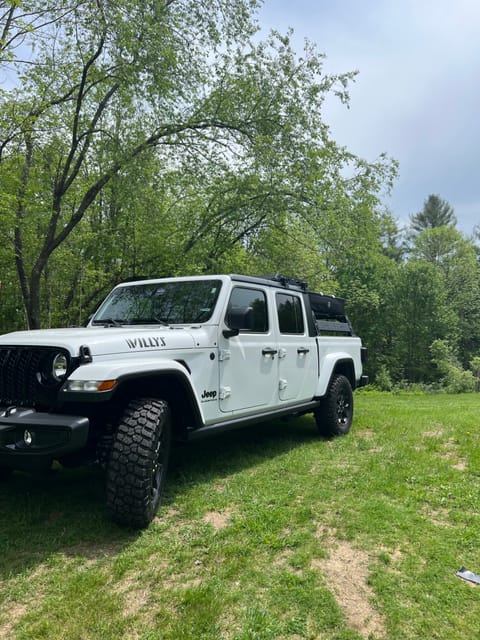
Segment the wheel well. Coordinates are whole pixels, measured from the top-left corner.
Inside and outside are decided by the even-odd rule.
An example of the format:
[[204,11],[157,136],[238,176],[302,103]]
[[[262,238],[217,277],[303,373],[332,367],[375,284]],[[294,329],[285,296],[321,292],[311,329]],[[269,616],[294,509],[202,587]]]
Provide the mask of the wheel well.
[[181,439],[186,439],[187,427],[195,426],[201,423],[201,417],[191,388],[187,381],[180,375],[171,373],[152,376],[130,378],[121,382],[115,396],[116,403],[120,402],[123,409],[134,397],[151,397],[164,400],[170,404],[173,430],[176,438]]
[[334,369],[332,375],[344,375],[349,381],[352,389],[355,389],[356,385],[354,364],[352,360],[342,360],[337,362]]

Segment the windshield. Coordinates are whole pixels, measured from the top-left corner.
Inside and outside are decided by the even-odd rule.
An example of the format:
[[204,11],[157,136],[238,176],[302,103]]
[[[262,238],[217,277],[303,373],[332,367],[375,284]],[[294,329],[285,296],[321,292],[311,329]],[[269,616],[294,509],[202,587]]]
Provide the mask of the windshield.
[[212,315],[221,287],[221,280],[195,280],[191,281],[161,282],[125,286],[116,288],[107,298],[93,319],[92,324],[108,324],[112,326],[124,324],[190,324],[208,321]]

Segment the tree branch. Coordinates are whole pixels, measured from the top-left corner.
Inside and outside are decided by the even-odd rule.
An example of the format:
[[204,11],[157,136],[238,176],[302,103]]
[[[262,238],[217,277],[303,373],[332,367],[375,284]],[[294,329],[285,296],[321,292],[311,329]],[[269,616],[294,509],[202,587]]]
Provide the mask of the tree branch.
[[17,202],[17,208],[14,232],[14,246],[15,262],[21,288],[23,300],[27,309],[27,317],[31,291],[28,284],[28,280],[26,272],[23,251],[23,241],[21,225],[24,218],[25,210],[26,191],[32,164],[33,152],[33,143],[31,137],[27,135],[26,140],[26,151]]

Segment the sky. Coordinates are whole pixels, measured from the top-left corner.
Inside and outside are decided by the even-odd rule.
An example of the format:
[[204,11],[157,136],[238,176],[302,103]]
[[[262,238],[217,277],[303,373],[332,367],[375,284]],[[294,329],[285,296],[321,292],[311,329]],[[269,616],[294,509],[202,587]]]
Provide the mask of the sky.
[[350,103],[348,109],[337,100],[329,100],[324,111],[325,120],[335,141],[366,160],[373,161],[383,152],[399,162],[399,175],[390,196],[383,198],[386,206],[401,225],[408,224],[409,215],[419,212],[429,194],[437,194],[454,208],[460,230],[468,235],[480,221],[480,0],[265,0],[259,16],[261,29],[266,33],[273,28],[285,34],[289,26],[293,28],[292,44],[300,54],[306,38],[326,55],[325,73],[359,72],[350,88]]

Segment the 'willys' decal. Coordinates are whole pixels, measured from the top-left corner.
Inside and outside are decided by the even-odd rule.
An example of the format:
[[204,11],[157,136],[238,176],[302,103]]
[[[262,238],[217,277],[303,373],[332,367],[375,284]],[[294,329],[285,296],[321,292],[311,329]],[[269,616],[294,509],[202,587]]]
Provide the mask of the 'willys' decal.
[[136,338],[126,339],[127,344],[130,349],[140,349],[157,348],[166,346],[166,340],[162,337],[157,337],[153,336],[153,337],[140,338]]

